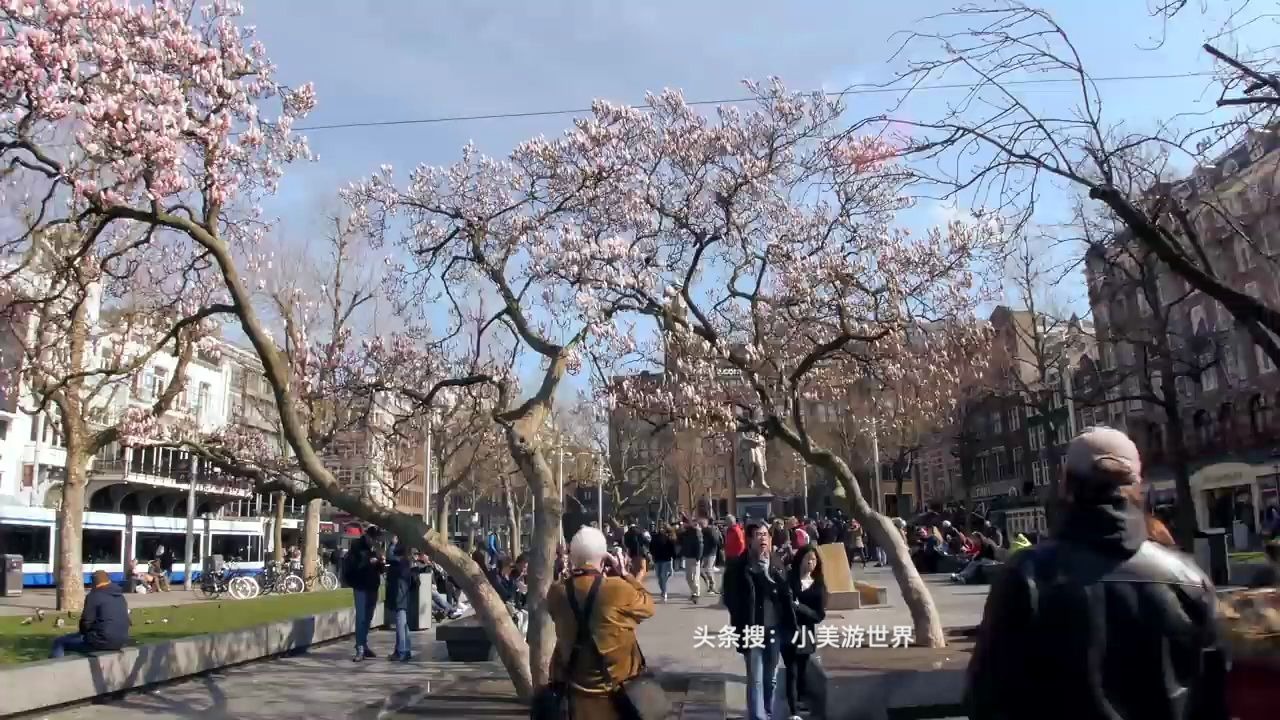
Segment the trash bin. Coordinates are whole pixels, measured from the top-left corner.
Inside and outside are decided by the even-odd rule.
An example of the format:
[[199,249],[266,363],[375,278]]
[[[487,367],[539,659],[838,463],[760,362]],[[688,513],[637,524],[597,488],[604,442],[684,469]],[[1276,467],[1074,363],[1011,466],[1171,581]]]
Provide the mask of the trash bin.
[[433,576],[430,571],[419,575],[420,582],[414,585],[411,590],[407,615],[407,625],[409,630],[413,632],[425,631],[431,629],[432,613],[432,600]]
[[0,596],[7,597],[21,597],[23,588],[23,556],[11,554],[0,556],[3,562],[3,572],[0,576]]
[[1230,576],[1227,547],[1227,533],[1225,529],[1217,528],[1211,528],[1197,532],[1194,541],[1194,553],[1196,561],[1204,572],[1208,574],[1215,586],[1223,587],[1230,584]]

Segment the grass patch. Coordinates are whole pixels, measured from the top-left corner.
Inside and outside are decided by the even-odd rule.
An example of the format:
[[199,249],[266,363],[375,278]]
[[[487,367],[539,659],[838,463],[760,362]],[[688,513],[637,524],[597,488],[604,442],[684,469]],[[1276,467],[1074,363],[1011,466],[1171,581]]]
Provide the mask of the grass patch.
[[[336,590],[331,592],[316,592],[279,596],[270,596],[240,601],[225,599],[209,602],[133,609],[131,635],[138,644],[155,643],[188,636],[227,631],[350,607],[352,602],[350,591]],[[22,663],[46,658],[53,637],[78,631],[78,613],[67,619],[65,627],[55,629],[53,620],[66,614],[47,611],[44,620],[22,625],[25,616],[0,617],[0,665]]]
[[1233,562],[1247,563],[1252,562],[1266,562],[1266,555],[1260,551],[1239,551],[1229,553],[1229,560]]

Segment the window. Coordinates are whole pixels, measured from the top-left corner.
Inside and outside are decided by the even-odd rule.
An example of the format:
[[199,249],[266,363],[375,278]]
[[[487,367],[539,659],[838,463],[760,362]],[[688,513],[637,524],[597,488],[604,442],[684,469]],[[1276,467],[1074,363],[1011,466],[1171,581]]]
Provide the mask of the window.
[[82,535],[82,552],[84,564],[113,564],[122,562],[123,540],[123,534],[122,530],[84,529]]
[[1032,461],[1032,470],[1033,484],[1036,486],[1041,486],[1047,484],[1047,479],[1044,472],[1044,466],[1043,462],[1039,460]]
[[1207,392],[1216,390],[1218,385],[1217,380],[1217,367],[1210,367],[1202,372],[1201,379],[1203,390]]
[[1269,373],[1275,370],[1275,365],[1270,357],[1261,346],[1255,344],[1254,347],[1257,363],[1259,370],[1259,374],[1264,374]]
[[1252,254],[1251,249],[1247,241],[1242,238],[1237,237],[1233,243],[1234,255],[1237,271],[1244,272],[1251,268],[1253,264]]
[[1190,309],[1190,323],[1192,332],[1196,334],[1207,332],[1208,328],[1205,317],[1205,312],[1203,306],[1196,306]]
[[[146,532],[137,531],[133,550],[134,558],[144,562],[151,560],[156,556],[158,548],[162,545],[180,561],[185,557],[185,533]],[[201,532],[196,532],[193,538],[194,543],[193,552],[193,563],[198,562],[200,557],[199,546],[202,536]]]
[[193,411],[198,416],[210,410],[209,405],[212,392],[212,388],[209,383],[201,382],[198,387]]
[[1010,431],[1015,431],[1020,428],[1021,416],[1019,409],[1015,408],[1008,411],[1008,423]]
[[1115,366],[1115,356],[1114,349],[1111,343],[1103,342],[1101,344],[1100,360],[1103,369],[1113,369]]
[[1120,361],[1122,365],[1129,366],[1135,364],[1135,351],[1133,343],[1128,341],[1122,341],[1120,344]]
[[999,481],[1005,479],[1004,468],[1005,447],[997,447],[993,449],[994,467],[994,480]]
[[997,434],[1003,433],[1002,413],[996,412],[992,414],[991,420],[993,432]]
[[1139,396],[1140,390],[1137,378],[1131,377],[1124,382],[1124,393],[1129,396],[1128,405],[1128,410],[1140,410],[1143,404],[1142,400]]
[[338,467],[334,473],[335,478],[340,487],[349,487],[353,481],[353,473],[351,468],[345,467]]
[[1152,394],[1156,397],[1162,399],[1164,398],[1163,391],[1163,383],[1162,374],[1158,371],[1150,373],[1150,383],[1152,390]]
[[222,555],[225,561],[233,561],[252,562],[253,553],[250,547],[250,535],[231,535],[214,533],[210,545],[211,555]]
[[1234,337],[1228,337],[1224,342],[1222,350],[1222,362],[1226,380],[1229,385],[1234,381],[1241,379],[1240,369],[1240,365]]
[[1069,429],[1065,423],[1059,423],[1056,427],[1056,440],[1057,444],[1066,444],[1069,440],[1068,434]]
[[1023,476],[1023,449],[1020,447],[1015,447],[1013,451],[1012,473],[1015,478],[1021,480]]
[[51,528],[46,526],[0,524],[0,549],[3,553],[21,555],[25,563],[50,563],[51,535]]

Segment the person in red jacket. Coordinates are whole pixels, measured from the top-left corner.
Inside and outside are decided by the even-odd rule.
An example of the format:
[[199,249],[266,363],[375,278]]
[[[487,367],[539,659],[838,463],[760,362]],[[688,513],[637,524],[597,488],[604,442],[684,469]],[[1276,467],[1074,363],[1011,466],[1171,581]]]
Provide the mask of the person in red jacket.
[[726,523],[724,552],[726,560],[735,558],[743,554],[746,549],[745,535],[742,526],[738,523],[733,515],[726,515],[725,519]]

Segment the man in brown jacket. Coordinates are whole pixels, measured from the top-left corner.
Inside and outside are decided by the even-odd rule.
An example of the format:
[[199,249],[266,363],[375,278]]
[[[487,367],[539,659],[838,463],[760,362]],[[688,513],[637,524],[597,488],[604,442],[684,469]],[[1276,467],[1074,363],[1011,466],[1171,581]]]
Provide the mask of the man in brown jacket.
[[[637,625],[654,614],[654,601],[642,584],[646,570],[644,558],[640,558],[634,574],[609,554],[605,536],[596,528],[584,527],[572,539],[569,552],[572,575],[569,581],[554,583],[547,594],[548,609],[555,624],[557,640],[551,671],[553,680],[566,680],[570,687],[571,717],[595,720],[611,720],[618,717],[611,700],[611,693],[619,684],[639,675],[644,665],[636,634]],[[594,652],[589,643],[578,647],[572,668],[567,667],[578,636],[578,623],[568,597],[568,586],[573,588],[578,607],[588,612],[591,636],[599,653]],[[603,573],[600,586],[590,608],[585,607],[591,587]],[[601,673],[601,655],[607,678]]]

